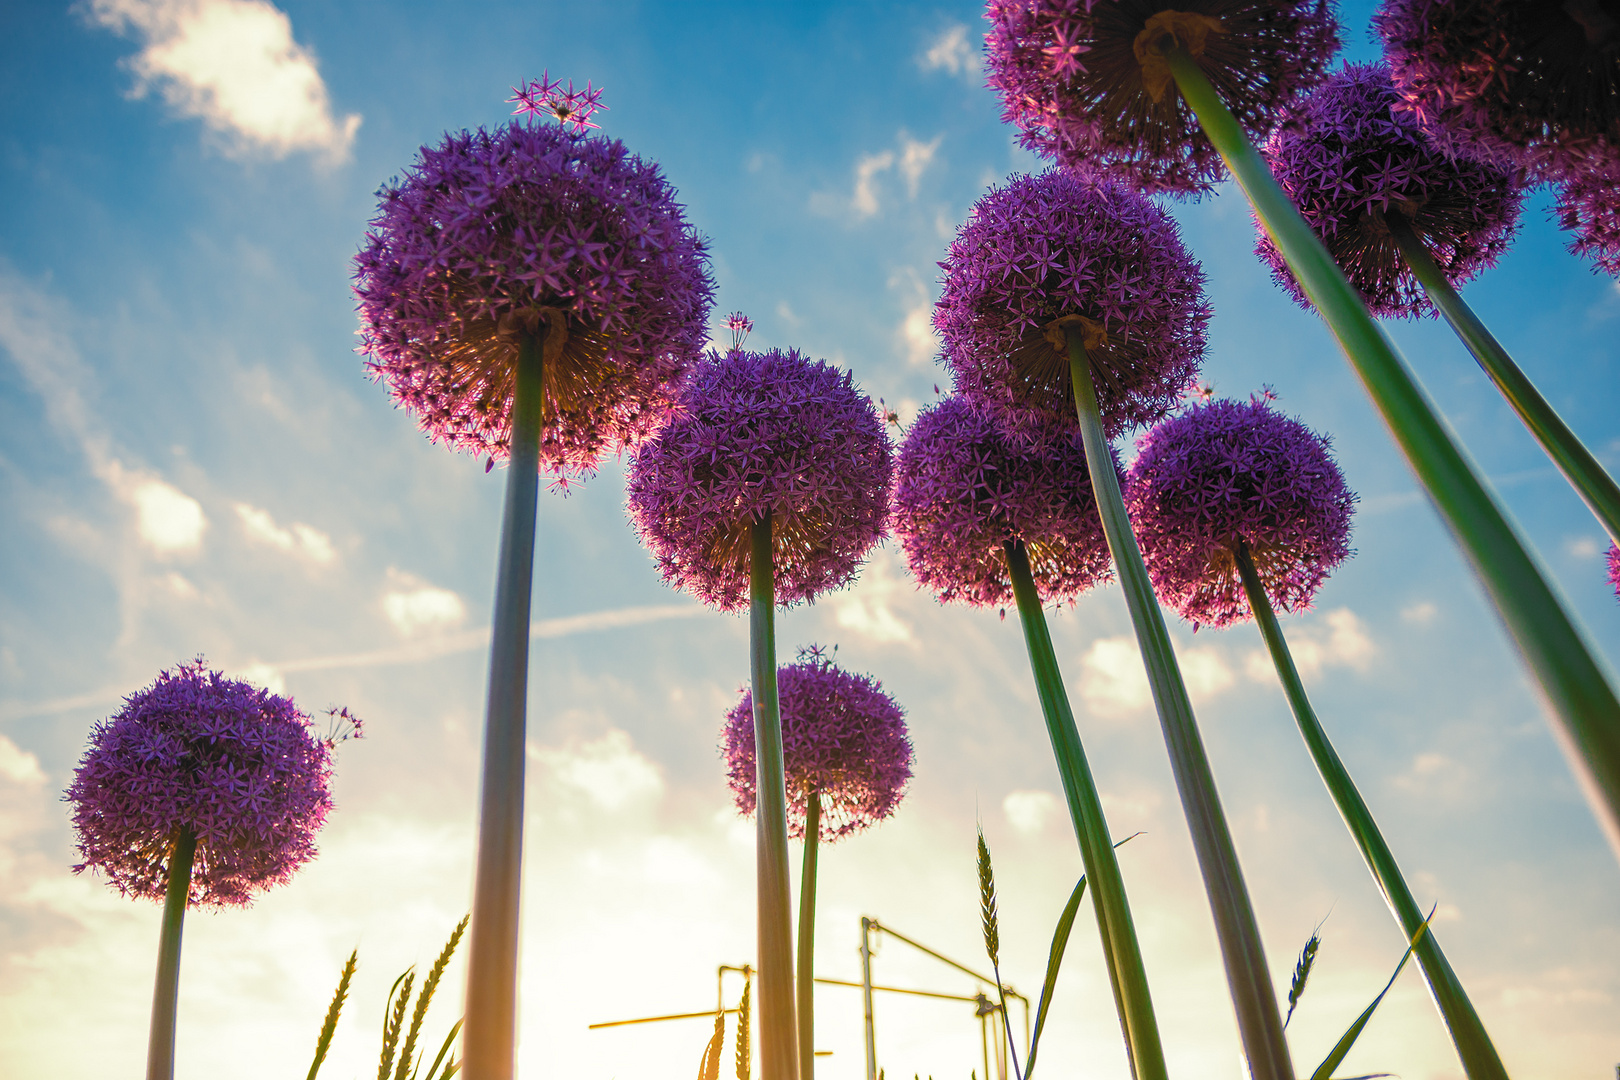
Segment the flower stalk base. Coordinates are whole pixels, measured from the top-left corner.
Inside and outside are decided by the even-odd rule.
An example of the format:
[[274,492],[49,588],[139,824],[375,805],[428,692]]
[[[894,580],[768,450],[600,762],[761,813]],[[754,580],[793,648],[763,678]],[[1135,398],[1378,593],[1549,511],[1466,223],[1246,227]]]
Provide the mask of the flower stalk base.
[[173,843],[161,926],[159,955],[155,981],[149,1040],[146,1080],[172,1080],[174,1073],[178,984],[184,916],[188,905],[196,839],[191,829],[182,827]]
[[814,957],[815,915],[820,829],[821,801],[819,792],[812,790],[807,794],[803,858],[797,934],[798,960],[796,972],[797,1016],[800,1080],[814,1080]]

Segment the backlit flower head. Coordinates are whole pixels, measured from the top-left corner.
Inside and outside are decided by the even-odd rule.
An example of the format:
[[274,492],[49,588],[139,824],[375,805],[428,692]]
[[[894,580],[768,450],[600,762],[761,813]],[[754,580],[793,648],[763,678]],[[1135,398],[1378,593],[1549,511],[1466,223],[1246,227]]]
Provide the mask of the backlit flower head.
[[[820,795],[819,840],[834,841],[890,817],[900,802],[912,773],[913,754],[902,710],[874,678],[841,670],[819,648],[802,649],[796,662],[778,667],[777,676],[790,836],[804,837],[809,793]],[[752,692],[745,688],[740,701],[728,712],[721,740],[730,784],[740,813],[752,815],[756,802],[756,764]]]
[[749,604],[752,523],[770,514],[772,521],[776,597],[779,605],[804,601],[850,580],[870,547],[882,537],[893,453],[874,402],[856,388],[849,374],[792,350],[755,353],[739,349],[724,356],[714,352],[681,383],[671,419],[630,461],[627,479],[629,514],[667,581],[726,611]]
[[609,110],[600,101],[602,89],[593,89],[589,81],[584,91],[575,91],[571,79],[565,91],[560,80],[550,80],[546,71],[540,80],[532,80],[523,87],[513,87],[514,95],[508,102],[517,104],[514,115],[548,116],[579,134],[601,126],[589,121],[594,112]]
[[[1414,117],[1396,108],[1398,98],[1384,65],[1347,65],[1289,113],[1262,150],[1277,180],[1377,316],[1433,315],[1434,311],[1421,286],[1412,275],[1386,225],[1386,214],[1404,217],[1454,287],[1494,264],[1512,240],[1522,196],[1514,170],[1472,159],[1448,156],[1433,148]],[[1271,265],[1274,278],[1303,306],[1311,306],[1269,235],[1261,229],[1256,250]]]
[[998,429],[989,414],[964,397],[952,396],[924,411],[912,426],[899,452],[892,526],[916,579],[945,602],[961,601],[976,606],[1005,606],[1013,597],[1003,546],[1009,541],[1023,542],[1039,596],[1046,602],[1070,600],[1111,575],[1110,555],[1093,495],[1085,454],[1078,432],[1065,428],[1050,429],[1043,440],[1013,439]]
[[1196,378],[1211,310],[1203,295],[1203,272],[1181,243],[1174,221],[1148,199],[1115,184],[1055,169],[1037,176],[1017,176],[979,199],[950,247],[933,321],[943,340],[943,359],[953,369],[956,391],[983,399],[1004,426],[1015,429],[1059,422],[1077,424],[1067,349],[1058,319],[1079,319],[1084,327],[1099,402],[1110,436],[1129,426],[1152,423],[1173,408]]
[[1002,96],[1004,121],[1017,125],[1024,146],[1070,167],[1104,171],[1140,190],[1188,194],[1208,191],[1225,174],[1220,158],[1174,85],[1157,48],[1169,38],[1187,49],[1253,140],[1266,137],[1282,109],[1315,85],[1338,46],[1337,26],[1326,0],[1177,0],[1170,10],[1159,0],[990,0],[985,11],[991,27],[986,39],[988,82]]
[[1567,177],[1559,188],[1556,213],[1563,228],[1575,234],[1569,245],[1570,251],[1592,260],[1599,269],[1620,278],[1620,144],[1603,157],[1595,156],[1588,167]]
[[494,459],[507,457],[515,363],[522,334],[546,343],[541,463],[555,475],[589,475],[599,457],[649,434],[664,415],[670,382],[701,355],[712,296],[704,243],[693,233],[659,168],[631,154],[618,141],[570,133],[557,126],[514,122],[497,129],[448,134],[438,147],[424,147],[403,181],[388,185],[355,266],[366,365],[435,440]]
[[1264,397],[1245,402],[1220,400],[1195,405],[1158,425],[1139,440],[1140,453],[1128,471],[1124,498],[1158,597],[1196,625],[1223,626],[1252,617],[1234,557],[1240,543],[1246,544],[1271,604],[1284,611],[1304,610],[1329,573],[1349,555],[1350,520],[1355,500],[1331,456],[1329,440],[1274,410]]
[[96,725],[65,797],[71,804],[81,859],[75,870],[96,869],[122,894],[161,900],[165,895],[171,847],[181,830],[189,828],[197,837],[189,904],[216,907],[248,904],[255,893],[285,882],[317,853],[313,839],[332,806],[329,790],[333,744],[360,726],[344,709],[331,714],[343,729],[320,736],[291,700],[207,669],[200,659],[161,673],[153,685],[127,697],[120,711]]
[[1617,599],[1620,599],[1620,547],[1612,543],[1607,555],[1608,576],[1610,583],[1615,591]]
[[1373,29],[1382,37],[1395,85],[1431,137],[1447,151],[1483,153],[1535,171],[1573,172],[1604,144],[1620,147],[1620,9],[1610,0],[1570,0],[1565,4],[1540,0],[1386,0],[1373,18]]

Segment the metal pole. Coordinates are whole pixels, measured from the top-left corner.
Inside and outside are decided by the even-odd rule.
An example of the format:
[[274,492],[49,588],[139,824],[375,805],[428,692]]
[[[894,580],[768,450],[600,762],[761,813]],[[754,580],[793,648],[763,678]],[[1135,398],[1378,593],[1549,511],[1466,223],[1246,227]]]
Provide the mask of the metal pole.
[[874,921],[864,915],[861,919],[862,939],[861,949],[866,1071],[867,1080],[877,1080],[877,1070],[873,1013],[873,987],[871,969],[871,932]]

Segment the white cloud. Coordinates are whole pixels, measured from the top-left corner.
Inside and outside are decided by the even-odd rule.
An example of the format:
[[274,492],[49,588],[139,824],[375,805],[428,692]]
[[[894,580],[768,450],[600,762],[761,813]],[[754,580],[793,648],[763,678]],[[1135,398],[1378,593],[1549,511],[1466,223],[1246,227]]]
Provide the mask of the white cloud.
[[924,71],[941,70],[950,75],[960,77],[970,84],[977,84],[981,69],[981,63],[977,50],[969,41],[967,25],[951,24],[930,42],[917,61]]
[[854,585],[838,595],[835,618],[837,625],[878,642],[903,642],[912,640],[911,627],[892,612],[888,599],[896,592],[907,587],[907,583],[890,573],[890,556],[885,553],[877,556],[870,562]]
[[944,135],[936,136],[931,142],[924,143],[914,139],[902,131],[900,137],[901,148],[898,166],[901,176],[905,179],[909,198],[916,199],[921,176],[933,159]]
[[854,181],[852,194],[847,204],[838,196],[820,192],[811,197],[812,209],[834,217],[850,211],[857,220],[875,216],[882,207],[881,176],[895,169],[904,182],[908,198],[916,200],[921,178],[935,159],[943,134],[927,142],[917,140],[903,129],[897,134],[897,147],[859,156],[854,167]]
[[226,138],[229,153],[262,152],[279,159],[298,151],[312,152],[332,162],[345,160],[362,118],[357,113],[335,118],[313,52],[294,41],[289,16],[265,0],[90,0],[90,17],[104,27],[139,39],[143,49],[126,63],[137,79],[133,94],[138,97],[155,88],[180,115],[197,117]]
[[903,293],[903,317],[896,331],[896,341],[911,367],[930,368],[940,348],[940,341],[932,321],[934,298],[918,273],[909,268],[891,275],[888,286]]
[[1096,640],[1082,657],[1079,693],[1090,709],[1102,715],[1119,716],[1139,711],[1151,704],[1151,692],[1139,651],[1133,637],[1122,636]]
[[1400,615],[1403,621],[1419,625],[1425,625],[1433,621],[1439,612],[1436,605],[1428,601],[1421,601],[1402,608]]
[[386,616],[399,633],[408,637],[422,630],[447,630],[459,626],[467,618],[467,608],[461,597],[453,591],[430,585],[391,567],[388,572],[389,580],[395,587],[384,595],[382,605]]
[[1008,821],[1016,831],[1027,836],[1038,835],[1059,806],[1056,796],[1045,790],[1022,790],[1009,793],[1003,800],[1002,809]]
[[117,495],[135,509],[137,534],[152,551],[160,555],[185,554],[197,551],[208,522],[200,504],[174,486],[154,477],[131,474],[114,460],[107,464],[106,479]]
[[867,217],[876,214],[879,208],[875,181],[876,175],[894,166],[895,154],[890,149],[877,154],[865,155],[858,159],[855,169],[855,185],[851,205],[858,216]]
[[[1364,623],[1348,608],[1339,608],[1322,615],[1326,630],[1319,624],[1311,623],[1287,629],[1285,635],[1295,666],[1303,677],[1310,678],[1328,666],[1346,666],[1358,671],[1366,671],[1378,647],[1367,634]],[[1268,653],[1263,650],[1255,650],[1246,657],[1245,671],[1256,682],[1270,682],[1277,678]],[[1425,605],[1418,605],[1410,616],[1403,612],[1409,621],[1422,622],[1433,615],[1422,610]]]
[[629,733],[616,729],[594,740],[562,748],[549,748],[530,743],[528,750],[529,756],[549,769],[558,784],[584,796],[600,810],[614,812],[642,803],[654,802],[662,796],[665,784],[658,765],[635,748]]
[[278,525],[268,511],[238,501],[234,508],[249,538],[319,565],[327,565],[336,560],[336,552],[327,534],[305,523],[295,522],[284,528]]
[[232,677],[269,690],[276,694],[286,694],[285,673],[273,664],[256,661],[238,668],[231,673]]
[[1231,687],[1235,681],[1235,675],[1220,653],[1210,648],[1178,649],[1177,658],[1184,682],[1190,695],[1196,698],[1213,696]]
[[0,734],[0,776],[18,785],[32,787],[45,783],[46,777],[40,766],[37,756],[20,748],[6,736]]
[[1595,559],[1606,547],[1597,536],[1581,536],[1568,539],[1566,543],[1566,550],[1570,556],[1581,559]]

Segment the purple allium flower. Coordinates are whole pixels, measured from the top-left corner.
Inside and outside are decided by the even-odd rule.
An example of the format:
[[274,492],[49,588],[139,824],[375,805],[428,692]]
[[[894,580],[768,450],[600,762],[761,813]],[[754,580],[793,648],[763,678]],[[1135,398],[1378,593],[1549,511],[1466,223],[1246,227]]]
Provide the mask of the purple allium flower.
[[950,247],[933,322],[944,342],[943,357],[955,374],[955,390],[983,399],[1008,429],[1076,422],[1067,347],[1055,321],[1072,315],[1083,321],[1100,408],[1111,436],[1127,426],[1152,423],[1176,405],[1196,376],[1211,310],[1203,295],[1203,272],[1181,243],[1175,222],[1150,200],[1115,184],[1054,169],[1035,177],[1017,176],[979,199]]
[[1373,18],[1373,27],[1383,40],[1395,85],[1435,142],[1450,152],[1473,150],[1534,171],[1575,172],[1604,143],[1620,147],[1620,63],[1620,9],[1610,0],[1569,0],[1564,4],[1534,0],[1387,0]]
[[917,417],[899,452],[892,526],[916,579],[945,602],[961,601],[976,606],[1003,606],[1013,598],[1003,545],[1009,541],[1023,541],[1038,594],[1044,602],[1071,600],[1110,575],[1110,556],[1093,495],[1085,454],[1078,432],[1064,428],[1050,430],[1044,440],[1015,440],[1000,432],[989,415],[970,400],[956,395],[940,401]]
[[[790,836],[804,837],[809,793],[818,792],[821,802],[820,841],[834,841],[890,817],[902,798],[912,773],[913,756],[903,711],[874,678],[843,671],[816,647],[800,651],[798,661],[779,667],[777,674]],[[752,694],[744,687],[741,700],[728,712],[722,735],[722,751],[739,812],[750,816],[755,810],[756,757]]]
[[1607,555],[1608,574],[1609,580],[1615,591],[1617,599],[1620,599],[1620,546],[1612,543]]
[[404,180],[383,188],[379,212],[356,259],[356,285],[367,366],[436,441],[495,459],[507,456],[519,335],[532,334],[546,343],[541,463],[555,475],[589,475],[600,455],[648,435],[663,417],[670,382],[702,354],[712,293],[704,244],[691,230],[658,167],[630,154],[619,141],[567,132],[557,126],[512,123],[495,130],[448,134],[437,148],[424,147]]
[[571,79],[565,92],[560,81],[549,80],[548,72],[543,72],[541,80],[532,80],[523,88],[513,87],[514,96],[506,100],[518,105],[514,115],[548,116],[579,133],[601,127],[588,119],[597,111],[607,111],[608,107],[600,103],[602,88],[593,89],[589,81],[584,91],[575,91]]
[[1201,193],[1225,175],[1221,160],[1173,83],[1156,47],[1169,37],[1185,47],[1252,138],[1263,139],[1281,110],[1316,84],[1339,43],[1335,21],[1326,0],[1180,0],[1172,11],[1156,0],[990,0],[985,13],[992,26],[986,37],[988,83],[1002,95],[1004,121],[1018,125],[1022,145],[1071,167],[1105,171],[1132,186],[1149,192]]
[[628,511],[667,581],[726,611],[745,607],[750,601],[751,525],[771,514],[777,603],[801,602],[851,579],[868,549],[882,537],[893,453],[874,403],[856,388],[849,374],[792,350],[757,353],[738,349],[723,357],[714,352],[680,384],[671,420],[633,456],[627,472]]
[[1273,605],[1285,611],[1304,610],[1331,570],[1351,554],[1347,544],[1354,497],[1330,454],[1330,439],[1275,411],[1263,397],[1244,403],[1225,399],[1194,406],[1157,426],[1139,440],[1140,454],[1127,472],[1125,502],[1158,595],[1191,623],[1220,627],[1252,617],[1233,555],[1241,543],[1247,545],[1262,585]]
[[1620,278],[1620,149],[1611,149],[1604,156],[1595,155],[1589,166],[1566,177],[1560,187],[1556,212],[1562,227],[1576,234],[1569,245],[1570,251],[1594,261],[1602,271]]
[[[165,898],[170,850],[181,829],[190,828],[197,838],[188,903],[201,906],[247,905],[255,893],[285,882],[316,854],[314,837],[332,806],[329,790],[333,743],[345,736],[335,731],[323,739],[291,700],[207,669],[201,659],[161,673],[152,686],[128,696],[119,712],[97,724],[65,797],[71,804],[81,862],[73,870],[96,869],[122,894],[159,900]],[[343,709],[332,716],[358,734],[358,722]]]
[[733,312],[727,317],[726,325],[732,336],[731,351],[739,350],[753,328],[752,320],[740,312]]
[[[1511,242],[1522,197],[1515,170],[1444,154],[1433,148],[1415,118],[1396,107],[1398,98],[1384,65],[1347,65],[1288,113],[1262,151],[1276,178],[1376,316],[1433,315],[1433,308],[1385,225],[1385,214],[1401,214],[1454,287],[1494,264]],[[1256,251],[1271,265],[1274,277],[1302,306],[1311,307],[1269,235],[1261,229]]]

